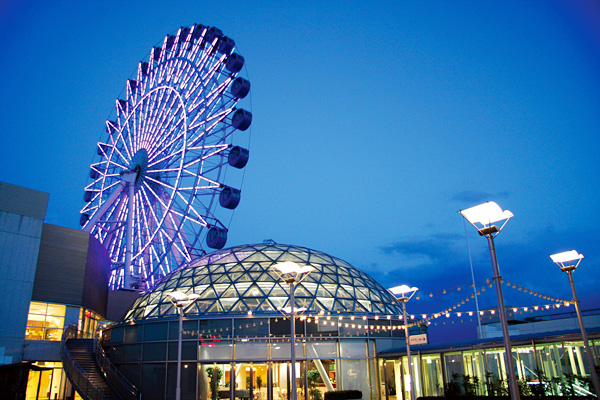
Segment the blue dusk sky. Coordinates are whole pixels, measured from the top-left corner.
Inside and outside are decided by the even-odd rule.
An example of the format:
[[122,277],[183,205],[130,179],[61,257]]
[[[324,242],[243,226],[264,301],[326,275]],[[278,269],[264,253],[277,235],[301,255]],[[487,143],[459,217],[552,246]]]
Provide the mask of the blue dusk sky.
[[[550,261],[548,254],[575,249],[586,256],[574,276],[584,309],[599,307],[600,222],[600,3],[594,0],[422,1],[225,1],[50,1],[5,0],[0,5],[0,114],[2,141],[0,148],[0,180],[51,193],[46,222],[78,229],[83,190],[96,146],[117,98],[151,48],[180,27],[198,23],[217,27],[236,41],[252,85],[251,107],[254,118],[249,134],[251,155],[242,189],[242,200],[229,226],[228,246],[272,240],[320,250],[349,262],[387,287],[405,283],[422,289],[410,306],[414,313],[433,313],[451,307],[469,294],[471,258],[477,287],[493,275],[486,241],[457,212],[491,199],[515,214],[495,241],[502,275],[506,280],[548,296],[572,299],[567,277]],[[513,306],[547,304],[547,300],[505,286],[506,304]],[[481,308],[496,305],[493,288],[479,296]],[[473,301],[458,308],[473,311]],[[453,316],[447,324],[459,323]]]

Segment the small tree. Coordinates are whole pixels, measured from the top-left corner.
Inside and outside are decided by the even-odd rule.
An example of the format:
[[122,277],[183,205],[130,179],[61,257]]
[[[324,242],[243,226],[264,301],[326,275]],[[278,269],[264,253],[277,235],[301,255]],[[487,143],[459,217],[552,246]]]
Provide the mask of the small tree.
[[308,388],[308,392],[311,399],[316,400],[322,400],[322,393],[317,387],[318,380],[320,379],[320,373],[316,370],[309,370],[307,373]]
[[218,367],[212,368],[214,367],[209,367],[205,370],[209,379],[211,392],[211,400],[217,400],[218,396],[218,384],[223,375],[223,371]]

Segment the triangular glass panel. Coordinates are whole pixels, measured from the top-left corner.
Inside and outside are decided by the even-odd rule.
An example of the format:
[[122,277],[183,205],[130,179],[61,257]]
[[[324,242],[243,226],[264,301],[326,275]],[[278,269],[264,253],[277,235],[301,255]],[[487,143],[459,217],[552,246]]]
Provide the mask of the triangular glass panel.
[[264,299],[260,304],[256,310],[261,311],[276,311],[276,310],[273,306],[273,305],[268,299]]
[[344,311],[346,309],[343,304],[336,300],[334,303],[332,310],[333,311]]
[[354,311],[354,306],[355,302],[351,300],[341,299],[337,301],[339,301],[343,306],[345,308],[343,309],[349,312]]
[[260,279],[260,278],[263,274],[262,270],[261,272],[249,272],[248,275],[253,281],[256,281]]
[[223,308],[219,302],[220,301],[215,301],[212,306],[211,305],[207,312],[222,312],[224,311]]
[[324,274],[321,279],[321,282],[324,283],[332,283],[334,284],[338,282],[330,276]]
[[239,300],[231,307],[229,309],[230,312],[246,312],[250,310],[245,303],[240,300]]
[[245,302],[249,310],[256,310],[262,299],[260,298],[244,298],[244,302]]
[[370,312],[372,311],[371,302],[367,300],[358,300],[358,304],[360,304],[365,310]]
[[193,281],[192,278],[187,278],[178,284],[179,288],[185,288],[189,287],[193,285]]
[[205,301],[199,300],[200,301],[196,301],[195,304],[197,307],[199,312],[202,313],[207,311],[213,304],[216,300],[209,300]]
[[332,298],[318,297],[317,300],[324,305],[327,310],[331,310],[333,306],[334,302],[334,299]]
[[218,266],[209,266],[210,270],[210,273],[214,275],[215,274],[223,274],[226,272],[224,266],[216,265]]
[[245,272],[245,268],[243,268],[243,266],[239,264],[237,264],[228,270],[229,275],[230,274],[231,274],[239,272]]
[[239,296],[239,295],[234,285],[230,285],[221,295],[221,297],[230,298],[238,298]]
[[289,299],[288,297],[271,297],[271,296],[266,299],[272,304],[273,309],[278,310],[281,308],[285,307]]
[[200,298],[202,299],[206,299],[210,298],[213,299],[218,297],[213,288],[211,287],[209,287],[200,294]]
[[248,280],[249,277],[244,273],[240,272],[237,272],[233,273],[229,273],[228,275],[230,279],[232,282],[243,281],[248,281],[249,279]]
[[231,283],[231,280],[228,275],[224,274],[223,274],[214,281],[215,284],[218,284]]
[[303,307],[309,309],[313,299],[312,297],[309,297],[305,298],[295,298],[297,306],[299,307]]
[[313,264],[328,264],[332,261],[325,258],[324,258],[317,254],[312,253],[309,258],[309,262]]
[[156,306],[158,305],[152,305],[144,308],[144,317],[147,317],[153,315],[153,313],[155,314],[158,307]]
[[194,277],[194,281],[195,285],[206,284],[210,283],[210,276],[208,275],[198,275]]
[[243,296],[244,298],[251,297],[265,297],[265,294],[258,285],[254,284],[253,284],[243,292]]
[[257,253],[247,257],[244,261],[246,263],[251,262],[255,262],[272,261],[271,259],[262,253],[257,252]]
[[299,297],[312,297],[313,294],[308,291],[303,285],[304,284],[299,284],[301,285],[296,286],[294,292],[295,295]]
[[338,287],[337,296],[338,299],[342,298],[345,299],[353,298],[353,296],[349,294],[346,290],[341,287]]
[[317,300],[314,300],[310,308],[312,312],[313,311],[327,311],[328,309],[325,305],[320,302],[319,299],[315,299]]

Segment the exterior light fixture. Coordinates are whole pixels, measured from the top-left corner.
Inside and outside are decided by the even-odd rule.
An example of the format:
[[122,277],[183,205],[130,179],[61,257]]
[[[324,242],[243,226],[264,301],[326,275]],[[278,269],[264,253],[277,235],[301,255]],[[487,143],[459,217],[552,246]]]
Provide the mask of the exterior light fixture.
[[[494,242],[494,238],[504,227],[510,218],[514,217],[513,213],[507,210],[502,210],[498,204],[494,202],[488,202],[483,204],[459,211],[462,216],[477,229],[479,235],[487,238],[489,247],[493,271],[493,279],[495,283],[499,314],[502,330],[509,381],[510,393],[512,400],[520,400],[520,396],[519,387],[516,378],[511,346],[502,290],[502,279],[500,275],[499,270]],[[494,223],[501,223],[501,226],[494,225]]]
[[403,303],[403,318],[405,330],[405,337],[407,353],[408,365],[408,380],[411,400],[415,400],[415,391],[413,387],[413,379],[412,381],[413,373],[411,363],[411,358],[409,338],[408,321],[406,308],[406,304],[414,295],[418,291],[418,287],[410,287],[406,285],[401,285],[388,289],[391,294],[396,298]]
[[176,388],[176,400],[180,400],[181,396],[181,358],[182,344],[183,322],[183,313],[184,309],[200,297],[199,295],[194,293],[190,294],[175,291],[166,294],[170,302],[177,307],[179,318],[178,341],[177,375]]
[[[297,400],[297,387],[295,362],[295,322],[296,316],[294,292],[296,285],[300,284],[303,279],[307,277],[310,272],[314,271],[315,268],[309,265],[302,266],[290,261],[274,264],[273,267],[277,272],[280,279],[282,279],[289,284],[289,294],[290,298],[289,303],[289,310],[291,326],[291,382],[292,384],[290,400]],[[285,311],[289,311],[287,307]],[[306,309],[299,309],[303,311]]]
[[576,311],[583,342],[589,364],[590,372],[596,396],[600,399],[600,385],[597,372],[596,371],[596,367],[591,350],[589,347],[587,335],[584,326],[578,299],[572,274],[579,265],[584,256],[575,250],[550,255],[551,260],[560,267],[562,271],[567,273],[569,280],[573,296],[573,301]]

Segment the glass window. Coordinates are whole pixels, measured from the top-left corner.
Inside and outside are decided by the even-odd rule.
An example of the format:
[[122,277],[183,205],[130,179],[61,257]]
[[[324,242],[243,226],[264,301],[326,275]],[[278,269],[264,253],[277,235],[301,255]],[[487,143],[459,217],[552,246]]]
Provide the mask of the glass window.
[[[184,320],[182,324],[183,331],[182,334],[182,339],[193,339],[198,338],[199,334],[198,325],[198,320]],[[178,335],[179,321],[170,321],[168,329],[168,336],[169,340],[178,340]]]
[[[289,360],[291,356],[291,350],[290,339],[286,340],[276,340],[270,343],[271,351],[271,359],[278,360]],[[301,347],[296,347],[296,352],[297,356],[303,353],[299,353]],[[298,346],[298,344],[295,345]]]
[[132,343],[141,341],[142,336],[141,333],[143,329],[143,325],[134,325],[132,326],[126,326],[125,328],[124,339],[124,343]]
[[168,332],[168,322],[163,322],[161,323],[154,323],[146,324],[144,330],[144,341],[149,341],[166,340]]
[[235,319],[234,324],[235,336],[241,338],[249,338],[268,337],[269,329],[268,323],[268,319],[248,318],[243,319]]
[[166,373],[165,364],[142,364],[142,375],[141,379],[142,385],[141,390],[144,394],[144,400],[161,400],[165,398],[165,383]]
[[[271,336],[279,337],[290,336],[291,334],[291,322],[289,318],[275,318],[270,320],[270,332]],[[299,319],[296,319],[295,324],[295,332],[296,336],[304,336],[304,322]]]
[[444,355],[444,362],[446,375],[445,378],[445,382],[457,382],[461,379],[464,372],[462,356],[460,353],[448,353]]
[[233,343],[230,341],[221,341],[217,342],[208,343],[200,346],[200,360],[231,360],[233,351]]
[[369,337],[391,337],[391,330],[390,321],[383,319],[368,319],[369,329]]
[[29,311],[25,338],[31,340],[42,340],[61,341],[66,309],[65,305],[38,302],[31,302]]
[[166,342],[161,343],[145,343],[143,346],[143,361],[161,361],[165,360],[166,356]]
[[205,337],[228,338],[232,337],[232,319],[224,319],[222,320],[201,320],[199,328],[199,335]]
[[[133,345],[126,345],[122,347],[123,351],[123,361],[126,362],[132,362],[141,361],[142,345],[140,344],[137,344]],[[164,360],[164,355],[163,358]]]
[[239,341],[239,339],[236,343],[235,352],[235,360],[253,360],[260,361],[267,360],[268,356],[268,342],[265,340],[243,340]]
[[308,359],[337,358],[337,345],[336,341],[331,340],[329,341],[306,341],[306,355]]
[[[198,341],[182,341],[182,347],[181,360],[197,360],[198,346]],[[173,341],[168,343],[168,359],[172,361],[176,361],[178,356],[177,354],[178,348],[178,341]]]
[[307,318],[306,328],[307,332],[306,335],[310,337],[338,336],[338,327],[336,322],[332,316],[328,321],[326,316],[320,316],[320,317],[312,319],[309,322]]
[[363,339],[359,339],[355,340],[340,340],[340,358],[365,358],[367,355],[366,341]]

